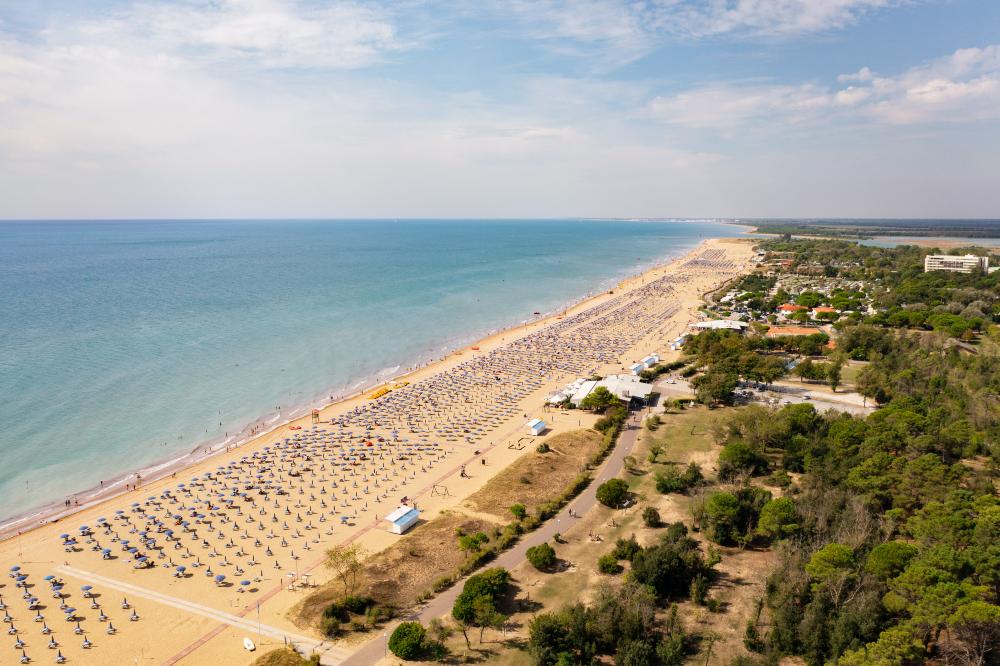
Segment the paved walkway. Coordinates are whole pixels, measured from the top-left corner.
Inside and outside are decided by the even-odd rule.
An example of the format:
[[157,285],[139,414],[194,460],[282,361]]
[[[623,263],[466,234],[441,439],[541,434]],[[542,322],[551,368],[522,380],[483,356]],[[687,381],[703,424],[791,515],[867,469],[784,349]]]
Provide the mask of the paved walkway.
[[227,612],[161,593],[146,588],[66,565],[55,566],[56,571],[91,583],[123,592],[127,597],[142,598],[220,622],[227,626],[232,626],[247,632],[248,637],[263,635],[276,640],[286,640],[306,654],[316,651],[322,653],[324,657],[323,664],[339,664],[348,653],[341,649],[326,645],[321,641],[247,619]]
[[[622,471],[624,458],[632,453],[639,431],[641,418],[645,414],[644,410],[632,414],[614,449],[599,469],[590,485],[555,516],[544,523],[536,530],[523,536],[514,547],[504,552],[490,563],[488,567],[501,566],[509,570],[514,568],[526,559],[526,550],[530,547],[551,541],[555,534],[568,531],[571,522],[577,519],[569,515],[570,510],[579,515],[583,515],[596,505],[596,489],[601,483],[617,476]],[[387,655],[387,638],[400,622],[418,620],[426,625],[431,620],[450,613],[456,598],[461,591],[466,579],[462,579],[418,609],[398,622],[385,625],[379,637],[365,644],[342,662],[343,666],[367,666]]]

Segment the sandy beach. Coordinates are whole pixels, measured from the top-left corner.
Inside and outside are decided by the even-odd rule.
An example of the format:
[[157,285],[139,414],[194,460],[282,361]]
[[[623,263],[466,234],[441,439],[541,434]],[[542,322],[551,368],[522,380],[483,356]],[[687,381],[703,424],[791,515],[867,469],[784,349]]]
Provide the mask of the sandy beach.
[[79,507],[58,503],[5,528],[0,561],[8,575],[0,581],[0,594],[17,632],[11,636],[33,660],[54,658],[58,650],[69,663],[247,663],[252,656],[243,649],[244,636],[253,639],[260,652],[287,641],[323,654],[324,663],[335,663],[350,652],[347,646],[325,643],[317,633],[290,624],[287,613],[309,588],[328,580],[322,563],[324,550],[337,543],[360,542],[371,552],[383,549],[401,537],[389,533],[382,518],[405,498],[427,518],[456,505],[533,445],[523,424],[530,418],[543,417],[549,427],[545,437],[585,425],[580,418],[544,410],[544,397],[581,375],[623,372],[634,361],[652,351],[667,355],[669,341],[687,328],[704,293],[748,269],[752,256],[751,241],[729,239],[707,241],[685,256],[624,281],[614,289],[577,303],[562,313],[500,332],[389,383],[397,388],[374,400],[369,392],[326,406],[315,419],[308,414],[227,450],[203,452],[142,473],[136,490],[123,490],[135,476],[105,482],[105,489],[82,495]]

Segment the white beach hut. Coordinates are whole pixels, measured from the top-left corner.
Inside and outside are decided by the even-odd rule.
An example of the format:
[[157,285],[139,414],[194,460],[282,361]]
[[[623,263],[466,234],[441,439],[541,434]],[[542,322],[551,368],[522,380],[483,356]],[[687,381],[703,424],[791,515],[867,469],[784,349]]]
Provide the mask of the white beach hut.
[[642,363],[637,363],[633,365],[630,368],[633,375],[639,375],[647,366]]
[[659,356],[655,353],[647,356],[640,361],[643,363],[646,368],[650,368],[659,362]]
[[389,531],[396,534],[403,534],[419,520],[420,512],[415,508],[404,505],[400,505],[397,509],[387,515],[384,519],[391,524]]
[[528,422],[526,425],[531,435],[539,435],[545,430],[546,426],[545,422],[540,419],[536,418]]

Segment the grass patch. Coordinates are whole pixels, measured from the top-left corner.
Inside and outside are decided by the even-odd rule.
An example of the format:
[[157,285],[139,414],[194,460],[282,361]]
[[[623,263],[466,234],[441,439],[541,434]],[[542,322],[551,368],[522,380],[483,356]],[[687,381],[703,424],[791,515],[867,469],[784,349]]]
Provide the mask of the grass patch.
[[662,424],[654,431],[645,431],[641,438],[641,446],[634,455],[641,462],[645,461],[651,446],[656,443],[663,448],[657,459],[657,463],[678,462],[688,460],[687,454],[710,451],[713,445],[712,427],[722,410],[711,411],[702,407],[693,407],[664,418]]
[[[365,562],[355,595],[371,597],[377,605],[398,610],[413,606],[426,591],[432,587],[437,579],[453,572],[466,558],[467,554],[458,548],[457,529],[466,534],[474,534],[481,531],[491,535],[498,525],[484,520],[470,518],[466,515],[445,513],[411,531],[387,549],[369,557]],[[295,610],[296,625],[316,626],[324,609],[343,598],[344,591],[340,581],[332,581],[310,594]]]
[[568,432],[557,435],[548,440],[549,451],[545,453],[529,452],[513,463],[465,501],[464,505],[478,512],[494,515],[505,521],[510,519],[509,507],[518,503],[525,505],[530,515],[536,515],[539,506],[553,499],[554,490],[561,489],[571,483],[602,445],[602,433],[587,429]]

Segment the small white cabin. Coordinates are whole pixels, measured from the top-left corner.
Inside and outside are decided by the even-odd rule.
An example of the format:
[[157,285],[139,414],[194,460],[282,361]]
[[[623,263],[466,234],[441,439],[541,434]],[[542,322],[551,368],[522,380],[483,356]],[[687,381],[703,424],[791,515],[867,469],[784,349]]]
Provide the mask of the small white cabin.
[[526,425],[531,435],[540,435],[546,428],[546,424],[542,419],[535,418],[528,422]]
[[391,524],[389,531],[396,534],[403,534],[419,520],[420,512],[415,508],[405,505],[401,505],[395,510],[387,515],[384,519]]
[[639,375],[647,367],[642,363],[636,363],[630,367],[632,375]]

